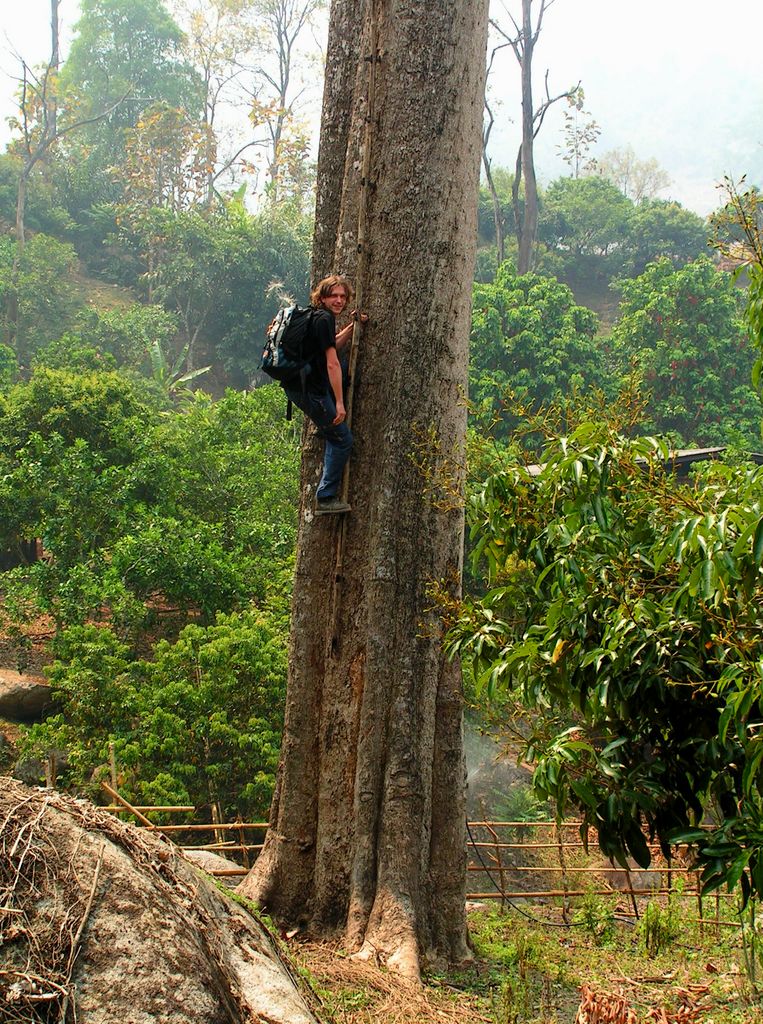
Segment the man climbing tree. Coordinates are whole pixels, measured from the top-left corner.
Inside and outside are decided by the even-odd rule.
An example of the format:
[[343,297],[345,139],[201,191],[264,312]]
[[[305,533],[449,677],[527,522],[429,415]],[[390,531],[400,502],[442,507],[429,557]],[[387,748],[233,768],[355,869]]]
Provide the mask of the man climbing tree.
[[312,511],[321,445],[309,446],[304,461],[285,731],[266,847],[242,888],[280,920],[325,934],[344,932],[346,945],[361,956],[379,955],[400,972],[418,978],[422,959],[458,961],[468,955],[465,915],[465,822],[460,672],[442,654],[443,609],[460,591],[466,378],[485,64],[487,0],[436,0],[426,5],[390,0],[335,0],[332,10],[319,164],[314,279],[331,272],[348,273],[358,288],[357,304],[368,311],[367,342],[359,351],[351,408],[356,443],[346,492],[353,511],[345,517],[315,517]]

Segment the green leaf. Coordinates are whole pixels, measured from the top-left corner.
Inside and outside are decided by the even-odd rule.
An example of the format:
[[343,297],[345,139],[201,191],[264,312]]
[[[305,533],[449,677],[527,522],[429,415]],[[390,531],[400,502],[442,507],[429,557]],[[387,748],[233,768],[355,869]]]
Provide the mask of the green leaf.
[[729,893],[735,888],[743,874],[753,852],[752,849],[746,849],[732,862],[726,874],[726,882]]
[[636,822],[630,822],[625,831],[625,840],[627,849],[631,856],[641,868],[647,868],[651,862],[651,854],[647,843],[643,833]]
[[756,565],[760,565],[763,561],[763,518],[762,516],[755,530],[752,554],[753,560]]
[[597,807],[598,799],[588,780],[570,778],[570,786],[573,792],[582,804],[588,807],[593,808]]
[[609,528],[609,522],[604,508],[602,502],[601,495],[595,494],[592,500],[592,505],[596,521],[602,531],[607,531]]

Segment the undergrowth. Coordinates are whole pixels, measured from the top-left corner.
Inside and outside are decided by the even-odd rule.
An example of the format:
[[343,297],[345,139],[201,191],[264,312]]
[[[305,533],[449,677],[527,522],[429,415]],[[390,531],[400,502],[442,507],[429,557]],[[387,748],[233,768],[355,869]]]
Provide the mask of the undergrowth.
[[335,945],[297,942],[289,946],[320,998],[323,1024],[441,1024],[445,1021],[466,1024],[574,1024],[582,999],[599,1003],[600,1019],[648,1024],[763,1024],[763,1005],[748,977],[739,928],[719,928],[706,920],[702,929],[692,921],[688,902],[668,904],[655,900],[641,908],[640,922],[629,919],[603,900],[581,898],[569,926],[560,926],[550,906],[513,908],[482,907],[469,915],[474,961],[457,970],[429,976],[421,991],[377,965],[353,962]]

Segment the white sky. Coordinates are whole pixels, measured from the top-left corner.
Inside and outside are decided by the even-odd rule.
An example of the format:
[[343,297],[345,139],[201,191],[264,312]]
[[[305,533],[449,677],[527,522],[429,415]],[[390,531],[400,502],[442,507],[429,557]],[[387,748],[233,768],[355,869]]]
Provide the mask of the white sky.
[[[763,185],[763,63],[758,56],[763,33],[763,0],[738,0],[731,6],[720,0],[564,0],[556,0],[547,12],[535,56],[535,94],[541,97],[546,68],[552,95],[582,80],[587,108],[603,130],[595,152],[600,155],[614,147],[631,145],[640,159],[656,158],[672,178],[666,195],[703,214],[717,206],[716,185],[726,173]],[[17,68],[13,48],[32,63],[44,61],[50,49],[49,0],[2,0],[0,19],[0,145],[8,141],[5,118],[13,112],[13,75]],[[519,102],[518,67],[511,51],[505,50],[493,77],[492,98],[501,100],[491,146],[493,163],[513,166],[518,140]],[[561,140],[561,102],[547,119],[537,142],[536,164],[541,181],[547,182],[567,171],[555,151]],[[63,55],[77,14],[77,0],[61,0]],[[493,0],[493,16],[508,24],[502,5],[517,13],[520,0]]]

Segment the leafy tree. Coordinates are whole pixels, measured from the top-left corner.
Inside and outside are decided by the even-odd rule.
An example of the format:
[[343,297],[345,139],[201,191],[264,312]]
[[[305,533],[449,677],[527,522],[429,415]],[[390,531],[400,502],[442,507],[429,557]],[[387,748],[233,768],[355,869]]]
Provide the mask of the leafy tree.
[[277,211],[269,209],[251,219],[239,204],[232,204],[229,214],[229,233],[230,259],[228,265],[225,295],[219,297],[216,321],[219,326],[217,351],[234,382],[248,381],[259,366],[264,331],[274,314],[274,307],[279,304],[278,295],[305,300],[309,287],[310,255],[313,220],[305,216],[298,205],[280,204]]
[[[200,100],[199,79],[181,56],[182,33],[160,0],[80,0],[80,16],[67,60],[61,74],[63,88],[73,90],[77,98],[77,111],[91,113],[126,97],[107,120],[93,127],[94,138],[112,152],[119,152],[119,130],[133,126],[143,112],[154,103],[162,101],[174,107],[182,107],[192,114],[198,110]],[[73,110],[67,110],[67,117],[72,117]]]
[[750,340],[757,353],[752,372],[752,383],[759,396],[763,399],[763,205],[760,188],[754,186],[746,187],[744,177],[738,184],[728,178],[724,181],[725,203],[711,218],[713,235],[711,243],[733,269],[734,280],[742,278],[747,285],[744,317]]
[[[142,207],[132,225],[131,238],[140,248],[146,269],[144,279],[148,287],[148,296],[152,302],[159,301],[174,312],[183,328],[186,361],[189,369],[193,369],[197,342],[206,324],[211,321],[215,310],[227,289],[226,219],[196,210],[176,211],[154,207]],[[159,346],[159,351],[166,352],[166,347]]]
[[[258,35],[254,15],[256,4],[251,0],[176,0],[173,7],[185,31],[184,50],[191,65],[197,69],[203,84],[202,106],[204,123],[210,131],[207,137],[211,141],[219,110],[226,97],[234,102],[247,55],[251,52]],[[243,164],[243,154],[255,144],[254,140],[248,140],[242,145],[237,144],[233,150],[218,156],[218,166],[214,166],[216,149],[209,148],[206,161],[208,167],[206,205],[212,205],[215,184],[221,176],[229,172],[233,174]]]
[[570,279],[611,278],[617,274],[632,276],[643,272],[647,264],[661,257],[667,257],[677,267],[697,258],[706,251],[708,231],[705,221],[676,202],[646,199],[636,205],[604,177],[589,176],[575,179],[561,178],[551,183],[543,196],[539,226],[539,238],[558,258],[561,272]]
[[[69,574],[83,561],[97,556],[98,551],[125,528],[137,499],[145,498],[140,477],[134,473],[137,453],[149,438],[156,413],[144,400],[137,386],[112,372],[92,372],[84,374],[39,368],[29,382],[18,384],[0,398],[0,534],[4,548],[12,548],[21,540],[42,539],[53,560],[35,566],[32,590],[40,596],[38,605],[58,615],[58,591],[69,584]],[[101,603],[89,599],[84,615]]]
[[740,296],[730,276],[717,270],[705,256],[676,270],[666,257],[650,265],[639,278],[618,282],[622,295],[620,316],[612,331],[612,345],[621,367],[635,366],[650,394],[644,427],[646,431],[671,435],[678,444],[721,445],[736,440],[755,449],[759,438],[760,409],[758,399],[749,383],[754,356],[742,326]]
[[103,353],[93,346],[83,342],[80,336],[72,332],[67,332],[59,338],[39,349],[33,358],[32,363],[34,369],[45,367],[49,369],[67,370],[71,372],[88,372],[102,369],[110,371],[117,368],[116,360],[110,355]]
[[16,382],[18,374],[18,365],[14,351],[8,346],[0,344],[0,393],[9,390],[12,385]]
[[[506,32],[495,20],[490,23],[514,53],[520,68],[522,98],[521,139],[516,161],[512,193],[514,216],[518,246],[518,268],[521,274],[532,269],[538,222],[538,191],[534,161],[534,141],[541,128],[548,109],[562,98],[569,100],[578,94],[579,85],[553,97],[548,93],[548,80],[546,76],[546,98],[537,105],[533,97],[532,69],[534,52],[542,27],[544,14],[554,0],[539,0],[536,19],[533,24],[533,0],[521,0],[521,16],[517,19],[504,7],[513,27],[513,32]],[[524,201],[520,203],[520,185],[524,194]]]
[[17,385],[5,398],[0,408],[0,452],[7,456],[19,450],[34,433],[46,438],[56,434],[69,446],[80,440],[107,459],[109,464],[125,464],[131,461],[140,438],[145,437],[147,424],[153,420],[152,412],[137,384],[114,372],[81,374],[40,368],[28,382]]
[[124,188],[120,217],[140,218],[150,208],[159,207],[176,213],[202,203],[207,197],[209,175],[214,164],[215,146],[214,136],[208,125],[189,116],[185,110],[160,102],[152,105],[145,110],[135,125],[125,131],[125,159],[115,173]]
[[[72,278],[76,263],[76,255],[72,246],[46,235],[39,234],[29,239],[22,252],[18,252],[15,244],[6,238],[0,246],[0,302],[6,310],[2,325],[4,332],[10,335],[20,366],[28,371],[34,353],[48,342],[58,337],[73,324],[75,316],[83,303],[72,284]],[[15,321],[11,325],[7,312],[11,294],[15,300]]]
[[[510,263],[504,263],[498,270],[494,284],[479,284],[474,286],[470,365],[470,397],[479,414],[491,416],[503,393],[510,392],[531,404],[547,403],[576,390],[603,384],[604,375],[601,350],[594,341],[598,320],[592,311],[576,304],[571,289],[554,279],[532,274],[518,275]],[[510,430],[517,420],[509,415],[501,421],[500,431]]]
[[570,168],[570,176],[577,179],[592,172],[596,166],[596,160],[588,155],[591,148],[596,142],[601,132],[601,128],[588,111],[584,110],[585,94],[581,85],[568,98],[568,109],[564,111],[563,144],[557,147],[557,151]]
[[598,171],[605,178],[613,183],[623,194],[637,204],[648,199],[654,199],[670,185],[670,177],[654,158],[639,161],[631,145],[610,150],[598,162]]
[[300,423],[284,420],[283,392],[276,386],[267,386],[248,394],[230,392],[214,403],[201,395],[183,415],[166,419],[157,439],[161,452],[151,473],[159,480],[164,505],[168,513],[186,521],[190,530],[194,523],[216,523],[220,545],[226,550],[238,550],[246,554],[245,574],[247,593],[263,598],[274,567],[287,563],[293,551],[296,527]]
[[201,396],[182,414],[160,414],[145,398],[150,392],[116,373],[75,374],[39,369],[29,384],[19,385],[3,398],[0,420],[0,547],[9,548],[24,539],[42,538],[49,559],[4,577],[4,589],[18,606],[48,612],[61,624],[109,618],[119,630],[132,634],[145,626],[156,602],[167,601],[187,612],[200,612],[206,620],[256,598],[262,600],[293,552],[299,446],[295,425],[285,422],[280,389],[266,388],[251,396],[231,393],[216,403]]
[[[33,358],[33,366],[83,373],[98,370],[110,371],[118,368],[128,371],[137,371],[156,382],[155,396],[159,401],[171,395],[176,385],[182,386],[181,374],[170,372],[172,368],[167,366],[167,353],[175,351],[178,325],[176,316],[157,305],[134,303],[109,309],[102,309],[89,305],[79,311],[69,331],[37,350]],[[175,358],[183,361],[182,353]]]
[[634,205],[613,185],[604,179],[595,177],[561,178],[551,183],[545,193],[539,236],[551,250],[562,254],[565,259],[565,267],[580,276],[595,273],[610,275],[612,264],[619,265],[620,251],[627,236]]
[[284,638],[263,613],[246,612],[238,616],[220,616],[211,627],[186,626],[175,643],[160,642],[151,661],[133,660],[127,647],[107,629],[91,626],[73,627],[62,634],[56,644],[57,660],[51,669],[51,684],[62,712],[29,730],[25,751],[44,755],[52,748],[66,751],[68,763],[62,781],[82,786],[100,779],[113,744],[123,794],[139,803],[192,803],[206,818],[211,804],[222,819],[236,815],[260,818],[266,810],[273,788],[281,727],[286,664]]
[[[540,795],[554,797],[560,817],[574,807],[583,817],[583,834],[594,830],[604,853],[624,864],[629,856],[643,866],[650,862],[644,834],[656,835],[666,848],[671,842],[693,841],[706,888],[742,883],[743,892],[763,895],[763,777],[757,769],[763,750],[760,728],[761,702],[762,470],[741,465],[711,465],[695,483],[680,484],[664,467],[668,447],[650,438],[627,442],[605,423],[584,422],[572,434],[548,441],[537,476],[512,463],[490,476],[473,498],[469,512],[476,559],[485,567],[488,593],[468,606],[451,639],[451,653],[469,656],[480,685],[490,692],[507,688],[530,713],[529,755],[536,760],[535,785]],[[709,812],[710,831],[693,831]]]
[[178,331],[178,320],[176,315],[157,304],[136,303],[104,310],[90,305],[82,310],[75,321],[71,342],[87,347],[91,346],[104,355],[113,357],[118,366],[149,371],[150,350],[157,344],[164,352],[168,350]]
[[[47,157],[60,136],[57,124],[58,104],[57,100],[58,84],[57,80],[60,63],[58,12],[59,0],[51,0],[51,57],[39,75],[34,73],[22,58],[21,63],[21,81],[19,93],[19,117],[9,119],[10,126],[19,132],[13,148],[17,161],[15,232],[19,257],[25,244],[25,220],[27,187],[32,174]],[[9,318],[15,325],[16,319],[14,308]]]
[[[67,211],[58,174],[46,168],[41,162],[33,168],[27,179],[25,222],[27,228],[50,235],[66,237],[75,224]],[[17,192],[21,158],[10,150],[0,155],[0,218],[9,224],[13,224],[17,211]]]
[[298,120],[299,99],[303,88],[299,88],[296,62],[297,48],[300,38],[313,23],[317,12],[324,8],[326,0],[257,0],[255,6],[259,36],[257,59],[251,91],[251,105],[250,118],[255,129],[264,128],[267,140],[266,192],[272,203],[292,199],[303,200],[313,183],[311,175],[305,173],[308,144],[308,131]]
[[301,298],[307,292],[310,221],[297,210],[284,206],[253,216],[236,198],[217,212],[151,210],[137,225],[123,231],[122,242],[141,252],[152,299],[161,302],[177,314],[188,351],[188,368],[195,366],[197,347],[203,338],[209,357],[216,355],[237,385],[248,382],[258,367],[264,329],[272,318],[277,300],[270,297],[275,281],[281,290]]
[[111,550],[111,567],[128,590],[140,600],[147,601],[160,595],[162,599],[187,611],[198,609],[206,622],[219,610],[227,611],[243,604],[251,594],[255,583],[251,573],[252,560],[242,557],[242,550],[224,545],[217,523],[174,518],[160,512],[140,512],[132,522],[131,529],[115,542]]
[[623,240],[622,271],[625,276],[636,276],[641,274],[649,263],[661,257],[667,257],[676,268],[698,258],[707,250],[709,229],[705,220],[676,202],[656,199],[644,199],[634,209],[628,221],[626,235]]
[[105,109],[111,110],[108,116],[95,121],[71,137],[65,154],[68,162],[78,166],[76,200],[82,212],[101,202],[118,199],[119,190],[110,180],[110,168],[122,165],[125,153],[125,130],[134,126],[142,113],[154,104],[162,102],[185,110],[192,119],[201,111],[201,85],[197,75],[184,61],[181,52],[182,32],[159,0],[82,0],[69,56],[60,74],[61,90],[67,99],[60,119],[65,124],[84,120]]

